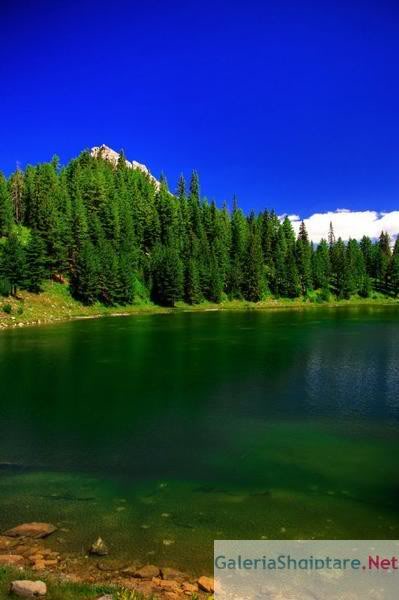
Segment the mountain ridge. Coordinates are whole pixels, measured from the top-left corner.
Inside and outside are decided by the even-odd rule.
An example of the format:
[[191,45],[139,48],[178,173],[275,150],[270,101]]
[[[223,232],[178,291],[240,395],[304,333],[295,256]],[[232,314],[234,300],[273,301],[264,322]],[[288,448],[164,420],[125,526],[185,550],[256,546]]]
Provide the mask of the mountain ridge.
[[[90,150],[90,155],[95,158],[102,158],[108,161],[114,165],[116,165],[121,155],[122,154],[114,150],[105,144],[98,146],[93,146]],[[147,166],[143,164],[136,161],[130,161],[125,158],[125,162],[127,167],[135,170],[138,170],[146,174],[152,182],[157,190],[160,188],[160,183],[151,173]]]

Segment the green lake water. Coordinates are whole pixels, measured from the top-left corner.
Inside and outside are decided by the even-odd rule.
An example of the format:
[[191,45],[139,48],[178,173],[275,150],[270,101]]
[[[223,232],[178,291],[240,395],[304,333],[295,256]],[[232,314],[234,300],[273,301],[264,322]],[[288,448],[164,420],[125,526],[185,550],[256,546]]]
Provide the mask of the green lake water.
[[79,321],[51,326],[4,331],[0,335],[0,530],[31,520],[55,522],[62,529],[48,541],[56,548],[83,553],[99,534],[111,547],[111,556],[180,567],[193,572],[211,570],[213,539],[306,538],[399,539],[399,309],[365,307],[295,311],[186,313]]

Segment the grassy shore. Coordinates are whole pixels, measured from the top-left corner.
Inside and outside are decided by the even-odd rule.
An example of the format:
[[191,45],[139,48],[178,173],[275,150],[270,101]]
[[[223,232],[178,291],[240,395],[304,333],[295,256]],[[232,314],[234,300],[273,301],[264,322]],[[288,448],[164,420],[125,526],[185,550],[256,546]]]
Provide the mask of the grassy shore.
[[[145,595],[136,590],[123,588],[111,584],[105,585],[82,582],[70,582],[61,579],[54,574],[50,575],[39,574],[29,569],[19,569],[11,567],[0,567],[0,600],[9,600],[17,597],[10,593],[11,582],[18,580],[43,581],[47,586],[46,600],[96,600],[105,595],[109,595],[115,600],[165,600],[166,596],[162,593],[159,595],[155,594]],[[184,595],[175,593],[175,596],[189,600],[213,600],[213,596],[204,593]]]
[[[6,567],[0,567],[0,600],[9,600],[16,597],[9,594],[11,581],[24,579],[45,581],[48,588],[48,593],[45,600],[89,600],[97,598],[106,593],[113,594],[115,598],[118,598],[116,589],[111,586],[99,586],[82,583],[76,583],[60,582],[53,578],[43,577],[28,570],[23,571]],[[137,594],[135,595],[131,594],[131,599],[126,593],[126,600],[141,600],[142,596]],[[121,592],[119,597],[123,598]]]
[[192,306],[179,302],[174,309],[157,306],[149,302],[143,302],[129,306],[117,307],[107,307],[99,303],[86,307],[70,296],[68,285],[55,282],[46,282],[42,293],[36,294],[20,291],[17,298],[8,298],[0,297],[0,328],[19,327],[30,325],[63,321],[76,318],[95,318],[108,315],[151,314],[174,312],[178,311],[247,310],[292,309],[301,309],[324,306],[329,307],[356,306],[377,306],[394,305],[399,306],[399,299],[388,298],[378,294],[374,294],[369,298],[354,297],[349,300],[331,300],[327,302],[319,302],[316,295],[309,298],[285,299],[278,299],[271,297],[257,303],[236,300],[223,302],[219,304],[205,302],[198,305]]

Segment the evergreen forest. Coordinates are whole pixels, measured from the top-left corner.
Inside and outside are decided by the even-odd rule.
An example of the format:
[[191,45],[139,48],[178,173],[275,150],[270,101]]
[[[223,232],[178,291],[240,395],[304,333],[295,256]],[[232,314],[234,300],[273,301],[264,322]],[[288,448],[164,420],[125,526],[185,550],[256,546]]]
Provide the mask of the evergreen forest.
[[319,244],[313,244],[302,222],[297,237],[289,218],[280,219],[272,209],[246,215],[234,200],[230,210],[226,205],[221,208],[201,197],[198,174],[193,172],[188,183],[181,175],[176,190],[170,191],[164,177],[158,187],[145,172],[128,167],[122,152],[117,164],[85,152],[62,168],[56,156],[51,162],[16,170],[8,179],[0,173],[0,295],[17,295],[20,289],[40,294],[44,280],[49,279],[63,282],[70,287],[71,294],[85,305],[100,302],[108,306],[130,304],[140,300],[150,300],[163,306],[173,306],[179,301],[195,304],[207,301],[218,303],[227,299],[239,299],[256,302],[270,296],[278,298],[316,297],[324,302],[331,298],[347,299],[355,295],[366,297],[376,293],[394,297],[399,296],[399,238],[394,241],[384,231],[376,241],[365,236],[359,241],[352,239],[346,242],[335,236],[333,225]]

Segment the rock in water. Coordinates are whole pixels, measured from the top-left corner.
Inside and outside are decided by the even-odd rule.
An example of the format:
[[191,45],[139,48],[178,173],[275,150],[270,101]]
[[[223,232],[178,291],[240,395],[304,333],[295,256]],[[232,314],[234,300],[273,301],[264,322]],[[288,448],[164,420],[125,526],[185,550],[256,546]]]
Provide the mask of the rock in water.
[[3,534],[9,537],[27,537],[37,539],[44,538],[48,536],[57,530],[57,527],[49,523],[31,522],[33,523],[28,523],[22,524],[11,529],[7,531]]
[[129,565],[126,561],[118,560],[106,559],[98,562],[97,567],[100,571],[107,572],[112,572],[121,571],[129,567]]
[[96,541],[91,547],[89,551],[90,553],[91,554],[99,556],[105,556],[109,554],[109,551],[107,546],[100,536]]
[[47,587],[45,583],[41,581],[18,580],[11,583],[10,592],[18,596],[27,598],[42,597],[46,595],[47,591]]

